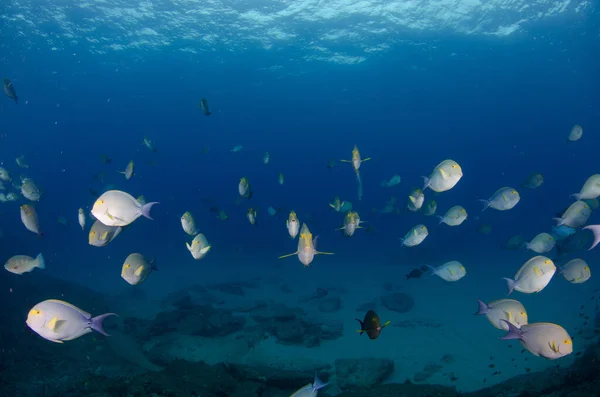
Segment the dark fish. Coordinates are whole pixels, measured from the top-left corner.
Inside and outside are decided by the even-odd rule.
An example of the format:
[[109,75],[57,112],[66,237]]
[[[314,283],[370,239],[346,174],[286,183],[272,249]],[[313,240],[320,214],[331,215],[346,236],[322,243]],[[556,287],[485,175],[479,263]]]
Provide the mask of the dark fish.
[[327,166],[329,169],[333,169],[335,166],[335,158],[334,160],[333,158],[328,161]]
[[592,243],[594,237],[590,233],[584,230],[577,230],[575,233],[562,240],[557,241],[556,248],[557,256],[561,256],[573,254],[577,252],[583,251],[588,249]]
[[97,198],[101,195],[93,189],[91,188],[88,189],[88,190],[90,194],[96,198]]
[[10,98],[13,99],[18,105],[18,96],[17,98],[16,92],[12,83],[9,79],[5,78],[4,79],[3,86],[3,90],[6,95]]
[[209,211],[212,213],[216,213],[220,212],[220,208],[217,206],[213,206],[209,208]]
[[211,112],[209,110],[207,100],[204,98],[202,98],[199,106],[205,116],[210,116],[211,114]]
[[356,331],[360,333],[361,335],[366,332],[370,339],[377,339],[381,332],[381,330],[390,324],[389,320],[385,324],[381,325],[379,317],[373,310],[369,310],[366,314],[363,321],[356,319],[361,325],[361,329]]
[[405,276],[407,280],[413,278],[419,278],[425,273],[429,271],[429,268],[425,266],[422,266],[418,268],[412,270],[407,274]]
[[100,157],[102,163],[106,164],[110,164],[112,163],[112,159],[107,155],[106,154],[102,154]]

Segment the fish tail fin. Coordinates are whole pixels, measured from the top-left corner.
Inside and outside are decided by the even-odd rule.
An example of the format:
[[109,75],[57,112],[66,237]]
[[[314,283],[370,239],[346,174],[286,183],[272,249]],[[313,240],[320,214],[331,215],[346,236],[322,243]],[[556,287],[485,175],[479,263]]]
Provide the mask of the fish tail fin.
[[36,259],[37,263],[37,267],[41,269],[45,269],[45,261],[43,256],[41,253],[37,255]]
[[473,315],[484,315],[488,313],[489,313],[489,306],[481,300],[477,299],[478,305],[478,311]]
[[436,275],[437,273],[437,269],[434,267],[430,265],[425,265],[430,271],[430,275]]
[[583,228],[584,229],[592,231],[594,236],[594,241],[592,245],[589,249],[590,250],[591,250],[597,246],[600,242],[600,225],[590,225]]
[[443,223],[444,223],[444,217],[439,215],[437,215],[437,217],[439,220],[438,226],[439,225]]
[[151,220],[153,220],[153,219],[150,214],[151,209],[155,204],[159,204],[159,202],[151,202],[143,205],[141,209],[142,213],[142,215]]
[[361,330],[357,330],[355,331],[361,334],[365,332],[364,330],[365,326],[364,328],[364,322],[361,320],[357,318],[354,319],[359,322]]
[[107,336],[111,336],[105,332],[103,328],[103,322],[107,317],[114,316],[118,316],[117,314],[113,313],[105,313],[107,314],[100,315],[91,319],[91,323],[90,325],[91,329],[101,334]]
[[312,387],[313,391],[315,392],[325,387],[329,384],[329,382],[325,383],[318,377],[316,371]]
[[485,211],[488,207],[489,208],[491,202],[489,200],[479,199],[478,201],[483,203],[484,206],[481,212]]
[[156,259],[157,258],[153,257],[150,262],[149,265],[150,263],[151,270],[156,271],[160,270],[159,269],[156,264]]
[[572,194],[568,197],[572,197],[576,199],[574,200],[581,200],[581,196],[583,196],[579,193],[575,193],[577,194]]
[[507,295],[510,295],[514,290],[516,283],[516,281],[512,279],[508,278],[502,278],[506,281],[508,290]]
[[508,331],[507,334],[502,337],[498,338],[501,340],[504,340],[521,339],[523,335],[523,331],[522,331],[517,327],[508,321],[507,321],[503,319],[501,321],[505,323],[508,327]]
[[359,171],[357,169],[356,172],[357,181],[358,189],[358,199],[359,201],[362,200],[363,194],[363,187],[362,182]]
[[431,182],[430,180],[431,179],[425,176],[422,176],[423,180],[424,180],[424,184],[422,190],[424,190],[429,187]]
[[555,217],[553,218],[552,219],[557,222],[557,227],[563,226],[565,223],[563,218]]

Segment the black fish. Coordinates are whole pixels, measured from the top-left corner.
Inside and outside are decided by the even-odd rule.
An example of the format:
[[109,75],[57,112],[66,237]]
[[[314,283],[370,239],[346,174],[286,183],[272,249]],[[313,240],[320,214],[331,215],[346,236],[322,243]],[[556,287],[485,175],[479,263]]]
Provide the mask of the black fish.
[[363,321],[356,319],[361,325],[361,329],[356,331],[360,333],[361,335],[366,332],[370,339],[377,339],[381,332],[381,330],[390,324],[389,320],[385,324],[381,325],[379,317],[373,310],[369,310],[366,314]]
[[4,81],[3,86],[3,90],[6,95],[10,98],[13,99],[18,105],[18,98],[16,94],[16,92],[12,83],[10,80],[5,78]]
[[424,266],[422,266],[418,268],[412,270],[407,274],[405,276],[407,280],[413,278],[419,278],[425,273],[429,271],[428,267]]
[[97,198],[101,195],[93,189],[91,188],[88,189],[88,190],[91,195],[96,198]]
[[202,98],[199,106],[205,116],[210,116],[211,114],[211,112],[209,110],[207,100],[204,98]]

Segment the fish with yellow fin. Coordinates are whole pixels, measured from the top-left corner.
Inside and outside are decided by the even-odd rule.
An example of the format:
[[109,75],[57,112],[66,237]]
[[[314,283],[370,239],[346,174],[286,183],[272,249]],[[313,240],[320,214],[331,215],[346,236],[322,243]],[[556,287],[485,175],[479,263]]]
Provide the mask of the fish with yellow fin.
[[360,175],[359,170],[361,163],[370,160],[371,158],[362,159],[359,151],[356,145],[352,151],[352,160],[340,160],[343,162],[351,163],[356,174],[358,187],[358,199],[361,200],[363,195],[362,182]]
[[362,329],[355,331],[361,334],[366,333],[370,339],[377,339],[381,332],[381,330],[390,324],[390,321],[388,321],[382,325],[381,324],[380,319],[376,312],[370,309],[365,315],[364,320],[356,319],[360,324],[361,328]]
[[313,260],[315,255],[320,254],[333,255],[333,253],[325,252],[320,252],[316,250],[316,245],[318,237],[312,238],[312,234],[306,224],[303,224],[300,233],[299,241],[298,246],[298,250],[293,253],[281,256],[278,258],[280,259],[297,255],[301,263],[305,266],[309,266]]
[[297,236],[299,232],[300,224],[296,213],[292,210],[289,215],[288,219],[286,222],[286,227],[291,238],[293,239]]

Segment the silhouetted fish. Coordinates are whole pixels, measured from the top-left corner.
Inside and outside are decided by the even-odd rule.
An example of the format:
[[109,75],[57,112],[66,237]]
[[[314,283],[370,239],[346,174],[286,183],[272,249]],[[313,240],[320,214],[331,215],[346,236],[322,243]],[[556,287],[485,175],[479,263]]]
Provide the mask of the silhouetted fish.
[[93,189],[91,188],[88,189],[88,190],[90,194],[96,198],[97,198],[101,195]]
[[207,100],[204,98],[202,98],[199,106],[205,116],[210,116],[211,114],[211,112],[209,110]]
[[421,267],[413,269],[407,274],[405,276],[407,280],[413,278],[419,278],[425,273],[429,271],[429,268],[426,266],[421,266]]
[[370,339],[377,339],[379,336],[383,328],[384,328],[391,323],[388,320],[385,324],[381,325],[379,317],[373,310],[369,310],[366,314],[363,321],[356,319],[361,325],[361,329],[356,331],[360,333],[361,335],[366,332]]
[[13,99],[18,105],[18,98],[16,94],[16,92],[12,83],[10,80],[5,78],[3,84],[3,90],[6,95],[10,98]]

